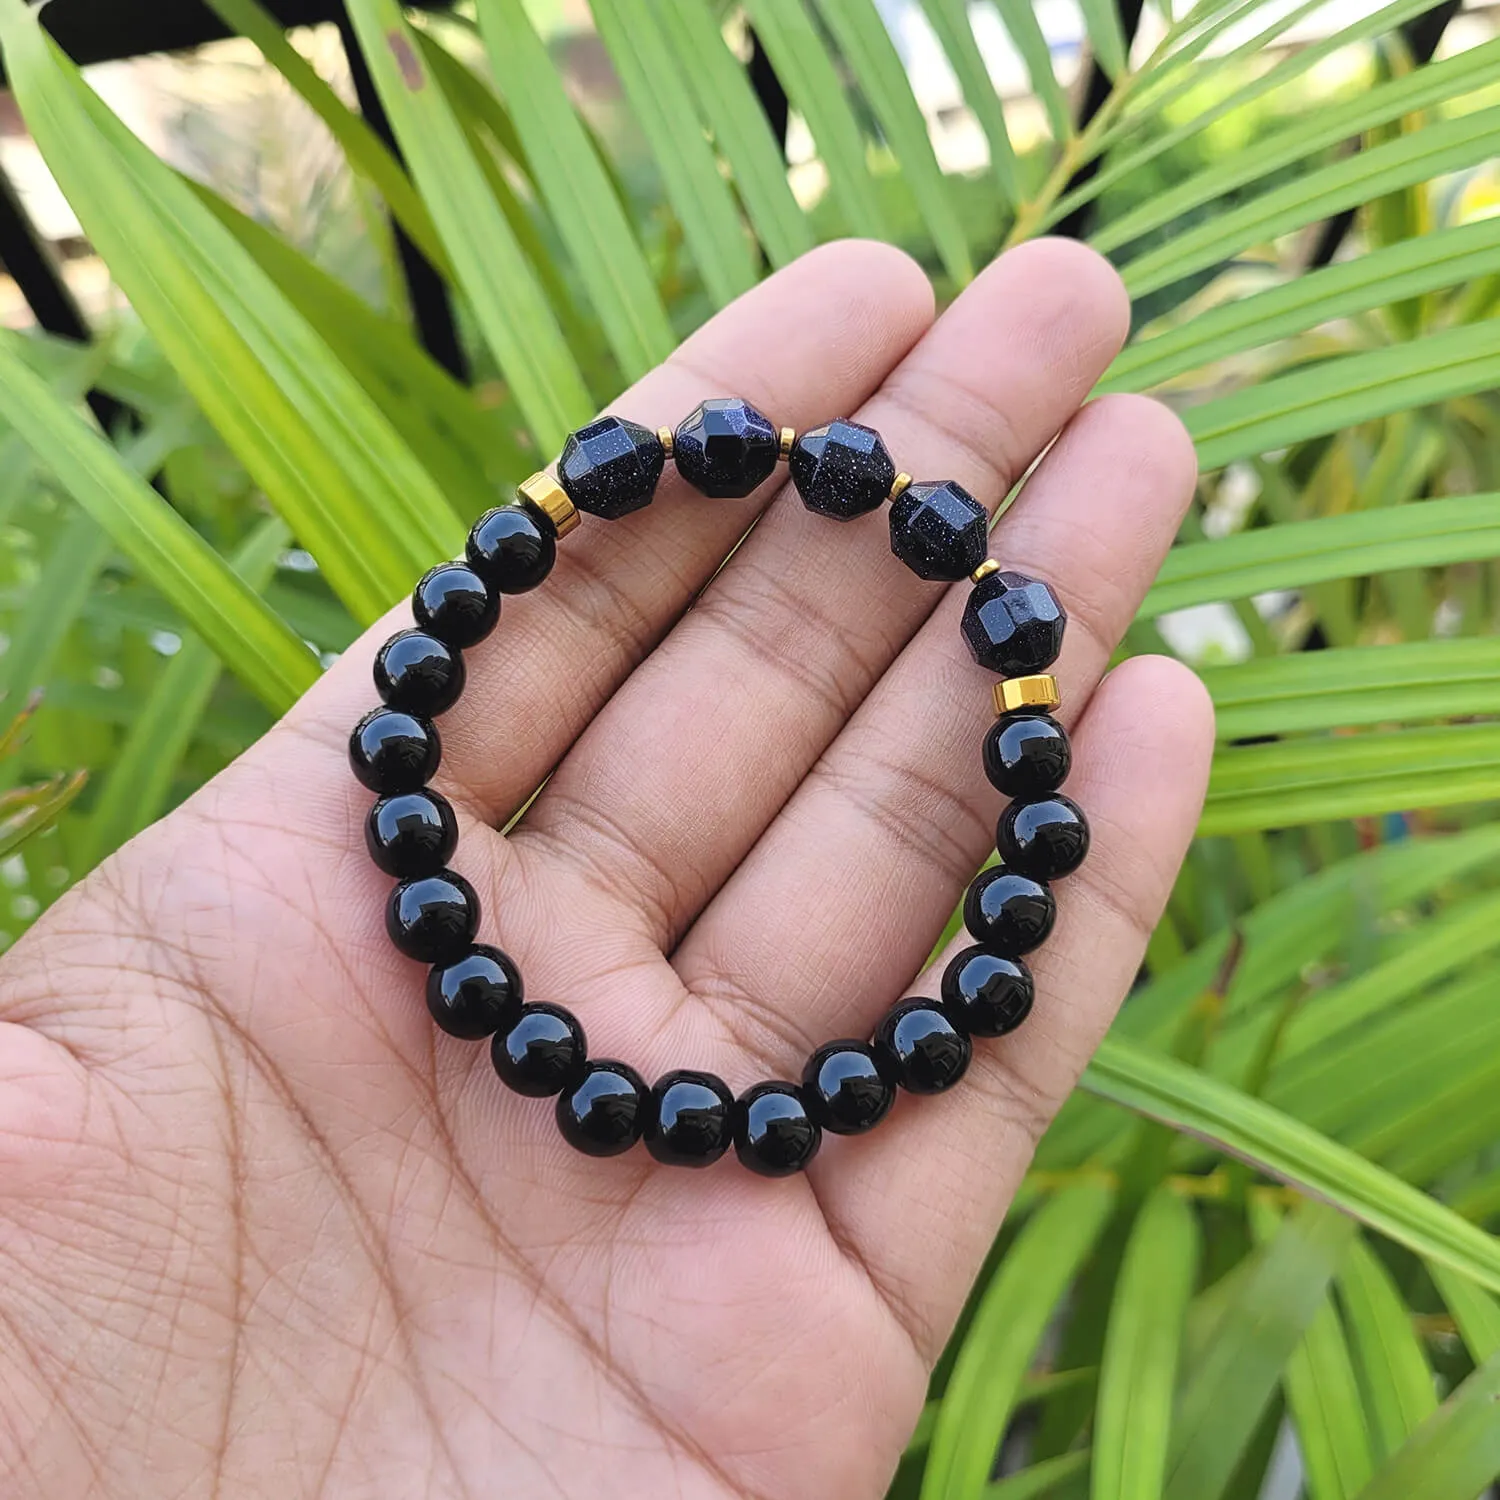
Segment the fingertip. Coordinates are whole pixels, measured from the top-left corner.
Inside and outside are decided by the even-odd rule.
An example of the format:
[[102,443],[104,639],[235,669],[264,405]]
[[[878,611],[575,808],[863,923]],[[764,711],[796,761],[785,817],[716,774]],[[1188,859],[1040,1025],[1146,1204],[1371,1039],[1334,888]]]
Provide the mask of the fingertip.
[[1062,291],[1075,315],[1097,332],[1101,346],[1107,349],[1109,360],[1122,348],[1129,334],[1131,318],[1130,298],[1116,268],[1103,256],[1079,240],[1044,236],[1010,248],[992,264],[1006,267],[1011,274],[1022,275]]

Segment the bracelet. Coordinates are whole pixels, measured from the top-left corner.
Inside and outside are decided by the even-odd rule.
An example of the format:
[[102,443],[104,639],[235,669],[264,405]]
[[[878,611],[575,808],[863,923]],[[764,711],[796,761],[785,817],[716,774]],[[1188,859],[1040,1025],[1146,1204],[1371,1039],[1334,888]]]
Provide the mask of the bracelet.
[[[976,1037],[999,1037],[1020,1026],[1034,1003],[1033,979],[1022,958],[1049,937],[1057,911],[1050,882],[1076,870],[1089,850],[1089,826],[1077,805],[1057,791],[1071,768],[1069,737],[1050,712],[1061,701],[1049,668],[1060,652],[1067,615],[1050,586],[987,561],[988,519],[984,506],[954,481],[919,483],[896,471],[878,432],[842,419],[797,436],[737,398],[703,401],[674,431],[605,416],[567,438],[555,478],[542,471],[519,485],[517,502],[486,511],[469,533],[465,562],[440,563],[421,578],[412,599],[415,627],[395,634],[375,656],[374,679],[382,704],[359,720],[348,752],[355,777],[378,796],[365,822],[366,844],[376,866],[398,880],[386,907],[386,930],[401,953],[430,965],[425,997],[433,1019],[448,1035],[491,1042],[495,1072],[517,1094],[556,1098],[556,1118],[565,1140],[590,1156],[616,1156],[644,1137],[651,1156],[666,1164],[702,1168],[734,1148],[743,1165],[769,1178],[792,1175],[813,1160],[825,1131],[851,1136],[870,1130],[889,1113],[898,1087],[915,1094],[942,1093],[964,1076]],[[502,597],[540,585],[554,566],[557,541],[578,525],[580,510],[611,520],[648,505],[669,457],[687,483],[711,498],[748,497],[783,461],[807,509],[846,522],[890,500],[891,551],[925,580],[974,581],[960,627],[976,662],[1002,677],[993,687],[997,718],[982,742],[985,774],[1009,800],[995,833],[1000,863],[983,870],[967,888],[962,919],[973,942],[945,967],[938,999],[903,999],[883,1017],[869,1043],[846,1038],[825,1043],[808,1058],[800,1083],[764,1080],[737,1096],[713,1073],[673,1070],[651,1086],[624,1062],[590,1057],[581,1025],[562,1005],[524,1001],[522,975],[507,953],[476,940],[481,904],[470,882],[447,867],[458,840],[453,807],[430,786],[442,749],[433,719],[456,704],[466,683],[463,651],[488,637],[498,621]]]

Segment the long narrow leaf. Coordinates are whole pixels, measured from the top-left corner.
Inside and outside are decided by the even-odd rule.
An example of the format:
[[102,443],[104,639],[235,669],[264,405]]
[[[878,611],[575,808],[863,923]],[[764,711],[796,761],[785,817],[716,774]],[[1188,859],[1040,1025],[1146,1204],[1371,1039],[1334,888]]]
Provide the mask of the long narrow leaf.
[[1049,45],[1039,23],[1032,0],[995,0],[1009,37],[1025,63],[1033,91],[1042,102],[1055,140],[1062,143],[1074,133],[1067,99],[1053,69]]
[[1116,80],[1126,67],[1126,41],[1116,0],[1079,0],[1088,36],[1100,65],[1110,80]]
[[1452,1314],[1471,1357],[1476,1364],[1481,1364],[1500,1353],[1500,1303],[1466,1277],[1440,1263],[1431,1263],[1428,1269],[1441,1296]]
[[1019,201],[1019,185],[1015,152],[1008,131],[1003,104],[974,36],[965,0],[923,0],[925,11],[959,82],[965,101],[986,136],[992,169],[1003,198],[1013,208]]
[[1340,1209],[1415,1253],[1454,1268],[1492,1290],[1500,1290],[1500,1243],[1438,1202],[1289,1116],[1199,1071],[1116,1038],[1107,1038],[1082,1079],[1087,1091],[1194,1136]]
[[675,343],[668,316],[636,235],[546,49],[533,28],[521,0],[479,0],[478,17],[493,75],[510,108],[514,127],[533,166],[536,182],[601,322],[611,348],[626,377],[635,379],[666,357]]

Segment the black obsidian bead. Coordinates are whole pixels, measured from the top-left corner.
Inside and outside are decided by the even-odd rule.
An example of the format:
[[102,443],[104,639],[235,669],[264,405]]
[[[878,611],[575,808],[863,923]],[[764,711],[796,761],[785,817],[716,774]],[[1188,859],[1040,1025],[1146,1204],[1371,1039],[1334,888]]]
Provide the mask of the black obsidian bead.
[[999,716],[986,734],[982,750],[985,773],[992,785],[1004,795],[1014,798],[1030,798],[1053,791],[1067,778],[1071,765],[1071,748],[1066,732],[1057,721],[1045,713],[1018,711]]
[[468,562],[491,586],[502,593],[517,594],[534,589],[547,578],[556,561],[556,531],[547,519],[525,506],[514,504],[491,509],[474,524],[466,545]]
[[1001,814],[997,827],[997,850],[1008,868],[1041,880],[1054,880],[1073,873],[1085,859],[1090,843],[1090,831],[1085,815],[1075,802],[1059,792],[1043,798],[1011,802]]
[[932,581],[956,581],[973,572],[984,561],[988,536],[988,517],[983,505],[954,481],[913,484],[900,495],[890,508],[891,551],[921,578]]
[[1047,584],[1015,572],[999,570],[980,580],[972,589],[961,620],[961,631],[977,664],[1008,677],[1044,672],[1060,655],[1067,616],[1053,589]]
[[482,577],[471,567],[463,563],[449,562],[434,567],[419,580],[412,597],[413,616],[418,627],[458,650],[471,647],[487,637],[498,622],[501,602],[499,593],[487,587]]
[[480,916],[479,897],[467,880],[449,869],[432,875],[401,881],[390,894],[386,910],[386,929],[394,945],[407,956],[433,965],[451,961],[460,956],[473,940]]
[[412,629],[399,632],[383,644],[375,658],[373,672],[376,689],[387,706],[425,718],[431,718],[451,708],[461,695],[465,684],[465,670],[461,653],[425,631]]
[[924,999],[909,999],[898,1004],[883,1018],[875,1034],[874,1049],[887,1073],[909,1092],[927,1095],[944,1091],[959,1081],[969,1066],[972,1050],[969,1038],[954,1023],[937,1002]]
[[522,976],[511,958],[500,949],[477,943],[466,954],[450,963],[434,967],[429,973],[426,986],[426,1003],[434,1021],[445,1032],[462,1040],[479,1040],[499,1031],[519,1008],[523,998]]
[[351,733],[348,752],[351,767],[357,779],[370,790],[385,795],[420,789],[435,773],[440,760],[441,744],[436,728],[430,722],[407,713],[382,707],[365,714]]
[[446,799],[429,788],[382,798],[371,807],[365,823],[366,845],[374,864],[385,873],[403,879],[435,874],[447,864],[457,846],[458,832],[454,811]]
[[860,1041],[840,1040],[824,1044],[811,1055],[803,1071],[802,1094],[812,1118],[824,1129],[840,1135],[858,1135],[875,1127],[887,1115],[895,1099],[895,1082],[888,1077],[872,1049]]
[[779,433],[764,415],[739,398],[718,398],[702,401],[676,429],[673,440],[674,462],[683,479],[704,494],[716,498],[744,498],[769,477],[776,465],[779,453]]
[[689,1070],[677,1070],[664,1075],[651,1090],[651,1109],[645,1137],[648,1152],[663,1164],[695,1168],[711,1165],[724,1154],[732,1142],[734,1097],[727,1085],[713,1074]]
[[822,1133],[794,1084],[769,1080],[755,1085],[739,1096],[734,1109],[734,1141],[737,1157],[747,1169],[770,1178],[786,1177],[806,1168],[820,1148]]
[[895,478],[895,467],[881,438],[874,429],[841,419],[799,435],[789,458],[789,474],[806,508],[815,513],[840,520],[850,520],[877,508],[887,497]]
[[578,1021],[562,1007],[544,1003],[529,1003],[522,1006],[494,1035],[491,1048],[492,1063],[500,1079],[513,1091],[529,1097],[544,1097],[557,1094],[582,1071],[586,1057],[586,1038]]
[[1013,1031],[1025,1020],[1033,1005],[1034,985],[1030,971],[1021,960],[999,956],[976,946],[964,949],[946,966],[940,986],[944,1008],[957,1027],[972,1036],[997,1037]]
[[965,927],[976,942],[990,951],[1008,957],[1019,957],[1040,945],[1050,935],[1056,916],[1055,900],[1049,887],[1043,882],[999,864],[981,872],[971,884],[965,898],[963,911]]
[[577,1150],[597,1158],[622,1154],[639,1140],[649,1117],[650,1091],[641,1076],[625,1063],[611,1060],[593,1060],[586,1062],[578,1078],[558,1096],[555,1116],[564,1139]]
[[608,519],[617,519],[650,503],[664,466],[665,452],[656,433],[634,422],[607,415],[567,437],[558,464],[558,479],[577,509]]

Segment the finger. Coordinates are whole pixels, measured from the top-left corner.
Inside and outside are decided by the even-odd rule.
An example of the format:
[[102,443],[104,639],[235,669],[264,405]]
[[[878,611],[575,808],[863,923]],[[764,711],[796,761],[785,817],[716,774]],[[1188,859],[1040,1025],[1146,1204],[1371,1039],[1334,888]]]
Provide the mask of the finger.
[[[710,500],[690,490],[669,467],[652,505],[612,523],[589,518],[562,544],[552,578],[534,593],[505,598],[501,625],[489,639],[466,654],[468,681],[462,704],[439,724],[445,751],[440,786],[486,822],[505,818],[536,788],[566,748],[704,584],[774,491],[770,483],[747,501]],[[769,278],[712,319],[666,361],[612,403],[611,410],[652,427],[675,424],[704,396],[741,394],[779,423],[807,424],[839,404],[858,404],[932,320],[932,293],[925,276],[911,259],[886,245],[851,240],[823,247]],[[370,677],[372,657],[383,638],[411,621],[404,601],[352,647],[290,714],[291,728],[340,750],[356,718],[376,701]]]
[[[1089,858],[1078,873],[1058,885],[1058,923],[1048,943],[1029,959],[1038,999],[1021,1029],[997,1041],[976,1040],[970,1071],[951,1093],[931,1099],[902,1098],[888,1120],[869,1138],[830,1141],[812,1169],[812,1184],[836,1240],[849,1247],[927,1362],[936,1359],[1042,1132],[1073,1087],[1133,980],[1197,822],[1212,751],[1212,709],[1202,685],[1187,669],[1164,657],[1128,660],[1102,683],[1078,729],[1070,793],[1088,809],[1094,836]],[[909,993],[935,994],[942,964],[965,943],[960,939]]]
[[[958,585],[874,691],[682,944],[673,961],[691,990],[707,999],[743,1045],[781,1071],[831,1035],[867,1035],[893,990],[926,957],[969,878],[992,849],[1001,799],[984,778],[979,751],[992,716],[991,675],[973,663],[957,626],[969,585]],[[1105,397],[1081,411],[1051,450],[991,539],[991,551],[1009,566],[1051,582],[1070,614],[1058,675],[1065,721],[1077,716],[1160,565],[1192,492],[1195,455],[1180,423],[1165,408],[1142,397]]]
[[[887,518],[882,510],[845,525],[809,513],[788,486],[687,617],[594,723],[530,812],[522,837],[542,842],[590,868],[604,884],[644,893],[654,937],[667,949],[735,865],[942,594],[891,557]],[[975,281],[861,409],[824,403],[823,417],[850,412],[882,433],[894,463],[916,475],[956,479],[992,509],[1082,401],[1117,350],[1128,326],[1128,306],[1117,276],[1103,259],[1073,242],[1035,243],[1008,253]]]

